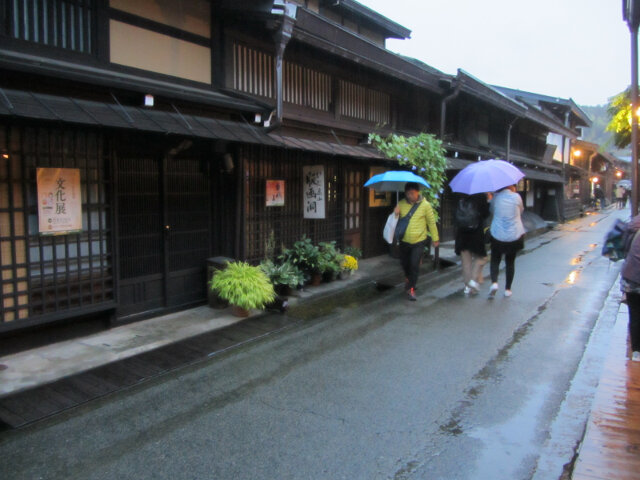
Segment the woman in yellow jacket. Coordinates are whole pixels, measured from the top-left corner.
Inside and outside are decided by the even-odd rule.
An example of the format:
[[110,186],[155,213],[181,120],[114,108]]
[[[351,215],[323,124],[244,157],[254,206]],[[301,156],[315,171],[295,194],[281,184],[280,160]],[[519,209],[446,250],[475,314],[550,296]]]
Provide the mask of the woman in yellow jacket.
[[416,183],[410,182],[405,185],[405,198],[399,202],[395,209],[395,214],[401,218],[407,215],[417,202],[418,206],[410,220],[404,235],[400,242],[400,260],[406,278],[405,286],[409,300],[416,301],[415,291],[422,257],[428,233],[432,238],[434,248],[439,246],[439,236],[432,207],[420,194],[420,186]]

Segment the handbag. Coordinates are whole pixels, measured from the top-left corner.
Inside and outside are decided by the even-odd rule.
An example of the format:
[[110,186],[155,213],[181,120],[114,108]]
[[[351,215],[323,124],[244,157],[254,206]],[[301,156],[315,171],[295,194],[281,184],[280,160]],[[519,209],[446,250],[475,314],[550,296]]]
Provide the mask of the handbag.
[[408,226],[410,220],[413,215],[422,201],[415,203],[409,212],[398,220],[397,223],[394,234],[393,243],[398,246],[404,236]]
[[398,221],[398,219],[393,211],[387,219],[383,232],[383,237],[387,243],[391,244],[393,243],[394,235]]

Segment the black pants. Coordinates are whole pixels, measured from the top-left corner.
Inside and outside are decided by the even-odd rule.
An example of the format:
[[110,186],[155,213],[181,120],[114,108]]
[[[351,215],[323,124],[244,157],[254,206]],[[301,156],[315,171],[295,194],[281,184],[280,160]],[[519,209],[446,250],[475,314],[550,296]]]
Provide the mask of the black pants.
[[629,332],[632,351],[640,351],[640,294],[636,293],[627,293],[626,295],[629,314]]
[[[506,280],[505,289],[510,291],[515,273],[515,264],[516,252],[511,253],[505,253],[506,275]],[[496,284],[498,280],[499,268],[502,256],[502,253],[492,248],[491,256],[490,269],[491,281]]]
[[424,241],[412,244],[401,242],[399,248],[400,261],[406,278],[407,278],[408,282],[407,288],[415,288],[416,286],[419,274],[419,270],[426,242]]

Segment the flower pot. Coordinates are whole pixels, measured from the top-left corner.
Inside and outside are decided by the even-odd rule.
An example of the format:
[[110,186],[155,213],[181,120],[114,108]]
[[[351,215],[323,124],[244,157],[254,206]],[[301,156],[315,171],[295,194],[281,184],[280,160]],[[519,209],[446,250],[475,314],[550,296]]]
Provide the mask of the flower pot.
[[292,292],[291,286],[283,284],[277,284],[279,285],[275,285],[274,289],[278,295],[286,297],[291,296]]
[[235,305],[232,305],[231,311],[233,315],[239,317],[244,318],[249,316],[250,314],[250,310],[239,307]]
[[317,286],[321,284],[322,282],[322,274],[320,273],[313,273],[311,277],[310,284],[310,285],[315,286]]
[[336,275],[335,272],[324,272],[322,275],[322,280],[325,282],[330,282],[334,280],[335,280]]

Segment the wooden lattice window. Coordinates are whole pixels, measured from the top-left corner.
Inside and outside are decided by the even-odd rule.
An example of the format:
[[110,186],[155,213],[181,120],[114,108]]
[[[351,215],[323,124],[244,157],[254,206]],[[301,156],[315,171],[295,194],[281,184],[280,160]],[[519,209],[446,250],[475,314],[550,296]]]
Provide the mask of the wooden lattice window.
[[325,74],[290,62],[284,62],[283,89],[283,100],[286,102],[316,109],[316,110],[329,111],[331,106],[331,100],[332,92],[330,75]]
[[8,36],[13,38],[82,53],[92,53],[94,49],[95,19],[95,0],[8,0],[4,6],[5,32]]
[[[283,64],[283,101],[289,103],[324,111],[329,111],[331,107],[332,91],[332,84],[330,75],[285,60]],[[274,55],[236,43],[233,50],[233,89],[259,96],[270,98],[275,98],[275,62]]]
[[233,88],[237,90],[255,95],[271,98],[275,97],[275,85],[274,80],[275,64],[273,55],[265,52],[236,43],[233,49]]
[[[277,252],[283,247],[288,248],[305,235],[315,243],[326,241],[335,241],[340,248],[344,246],[343,209],[343,168],[340,162],[326,156],[312,152],[246,148],[240,154],[246,158],[245,203],[243,231],[244,245],[244,258],[250,262],[257,263],[265,257],[267,243],[273,235]],[[303,219],[303,191],[302,170],[305,164],[323,165],[326,185],[325,219]],[[265,207],[267,179],[285,179],[285,204],[280,207]]]
[[[111,261],[109,219],[110,212],[107,193],[109,184],[102,136],[97,133],[40,128],[23,128],[0,125],[0,261],[2,296],[0,308],[1,324],[31,317],[59,313],[65,311],[86,308],[94,309],[99,305],[114,302]],[[75,234],[52,236],[39,235],[38,227],[36,171],[37,167],[53,167],[76,168],[80,170],[82,194],[82,232]]]
[[339,111],[341,116],[373,122],[379,124],[387,124],[390,120],[390,97],[388,94],[359,85],[352,82],[342,80],[339,82],[340,88],[340,107]]

